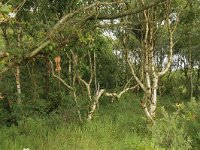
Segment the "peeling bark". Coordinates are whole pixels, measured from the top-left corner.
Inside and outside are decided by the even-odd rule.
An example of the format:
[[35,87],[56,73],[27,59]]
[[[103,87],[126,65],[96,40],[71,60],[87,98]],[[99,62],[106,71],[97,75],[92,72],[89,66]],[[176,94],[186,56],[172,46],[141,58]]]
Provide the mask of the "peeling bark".
[[[142,25],[143,25],[143,30],[144,34],[143,38],[139,39],[141,44],[142,58],[143,60],[141,65],[143,68],[143,73],[142,77],[145,76],[144,80],[140,79],[136,74],[133,66],[131,61],[127,60],[129,67],[134,78],[140,86],[144,92],[144,96],[141,102],[141,104],[148,119],[153,121],[153,120],[155,116],[157,104],[157,95],[158,83],[159,79],[162,75],[166,74],[170,67],[172,62],[172,55],[174,43],[173,42],[173,34],[175,31],[177,25],[177,21],[173,27],[170,23],[169,17],[169,13],[170,3],[166,3],[165,6],[167,7],[166,12],[166,26],[168,31],[169,47],[168,61],[164,69],[163,70],[159,70],[159,65],[156,65],[155,60],[156,57],[155,52],[155,45],[154,47],[155,42],[156,26],[151,23],[151,21],[156,21],[152,14],[154,14],[155,13],[153,8],[150,10],[144,10],[140,17],[145,21]],[[127,49],[126,44],[127,43],[123,43],[124,47],[124,49]],[[141,2],[144,6],[144,1],[142,0],[141,1]],[[122,41],[126,42],[126,38]]]
[[88,113],[87,120],[88,121],[90,121],[92,118],[93,114],[96,109],[97,105],[99,101],[99,99],[102,95],[104,93],[105,89],[100,89],[102,90],[98,90],[95,95],[93,99],[93,101],[90,107],[90,109]]
[[20,77],[20,70],[19,65],[17,68],[16,66],[16,71],[15,76],[16,80],[17,94],[17,103],[20,104],[21,104],[22,100],[21,99],[21,90]]

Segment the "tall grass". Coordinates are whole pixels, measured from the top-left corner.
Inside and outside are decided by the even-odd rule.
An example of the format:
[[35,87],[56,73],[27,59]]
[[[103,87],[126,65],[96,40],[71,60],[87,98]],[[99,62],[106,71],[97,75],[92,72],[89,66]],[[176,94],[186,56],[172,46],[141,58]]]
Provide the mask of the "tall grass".
[[111,103],[105,102],[103,106],[100,106],[100,108],[95,115],[92,121],[81,126],[75,123],[66,123],[59,120],[59,116],[56,121],[55,117],[45,118],[29,118],[24,122],[20,123],[18,127],[13,126],[9,128],[5,127],[0,130],[1,135],[0,138],[0,149],[4,150],[21,150],[24,148],[28,148],[32,150],[64,150],[68,149],[81,150],[93,150],[120,149],[118,150],[127,149],[137,149],[142,142],[145,143],[145,139],[139,135],[141,131],[145,132],[145,120],[141,117],[142,113],[140,112],[138,99],[130,95],[127,95],[118,102]]
[[112,103],[104,102],[108,99],[103,99],[102,104],[95,114],[93,120],[81,126],[74,122],[68,123],[62,120],[60,116],[53,115],[48,117],[40,118],[27,118],[26,121],[20,123],[19,126],[8,127],[4,127],[0,129],[0,149],[5,150],[23,150],[23,148],[28,148],[31,150],[153,150],[157,149],[158,150],[162,149],[154,144],[150,133],[147,129],[146,122],[143,111],[140,107],[139,98],[130,94],[126,94],[120,101]]

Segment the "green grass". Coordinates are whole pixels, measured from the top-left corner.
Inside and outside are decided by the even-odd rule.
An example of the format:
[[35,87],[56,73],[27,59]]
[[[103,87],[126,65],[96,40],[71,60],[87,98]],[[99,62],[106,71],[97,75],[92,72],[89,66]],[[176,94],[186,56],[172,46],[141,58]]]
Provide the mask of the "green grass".
[[143,115],[139,106],[139,100],[135,97],[129,96],[131,95],[127,95],[118,102],[104,104],[97,112],[94,117],[92,121],[82,126],[80,126],[74,123],[70,124],[64,123],[55,124],[51,125],[47,123],[54,121],[53,120],[49,121],[45,119],[35,119],[29,118],[25,123],[21,123],[18,127],[4,128],[0,130],[1,135],[0,138],[0,149],[4,150],[21,150],[24,148],[29,148],[32,150],[64,150],[68,149],[81,150],[104,150],[113,149],[117,150],[134,149],[145,149],[144,145],[146,145],[146,139],[140,136],[145,129],[145,119],[142,117]]
[[92,121],[81,126],[75,123],[67,123],[60,120],[59,116],[51,116],[47,119],[48,118],[36,118],[38,119],[29,118],[24,122],[20,123],[19,127],[6,127],[0,129],[0,150],[21,150],[24,148],[28,148],[31,150],[149,150],[162,149],[160,148],[156,148],[152,141],[150,137],[150,133],[147,129],[146,125],[146,121],[144,113],[140,106],[138,97],[128,94],[127,94],[118,102],[111,103],[105,102],[107,99],[102,100],[103,104],[100,108],[96,113]]

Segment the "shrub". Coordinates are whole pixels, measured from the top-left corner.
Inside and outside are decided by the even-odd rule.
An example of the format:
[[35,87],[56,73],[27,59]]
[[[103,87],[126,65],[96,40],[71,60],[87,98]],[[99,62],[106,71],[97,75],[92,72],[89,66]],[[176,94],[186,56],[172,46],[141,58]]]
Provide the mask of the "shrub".
[[200,126],[200,102],[198,102],[194,99],[192,100],[187,103],[182,111],[182,121],[186,122],[185,123],[185,129],[186,131],[192,139],[193,140],[192,143],[192,147],[195,149],[200,149],[200,130],[199,132]]
[[153,144],[154,142],[156,146],[161,147],[166,149],[183,150],[191,149],[191,144],[190,146],[191,141],[189,137],[184,130],[184,124],[180,121],[182,121],[181,118],[177,112],[171,115],[166,112],[164,108],[162,108],[162,112],[163,118],[161,119],[156,120],[149,128],[152,134],[152,138]]

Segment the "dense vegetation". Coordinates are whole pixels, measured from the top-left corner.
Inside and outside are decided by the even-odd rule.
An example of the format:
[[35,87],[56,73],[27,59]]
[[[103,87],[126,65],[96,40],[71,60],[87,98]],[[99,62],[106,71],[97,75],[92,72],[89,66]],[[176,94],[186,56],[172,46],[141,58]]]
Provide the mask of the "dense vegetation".
[[137,150],[172,149],[177,150],[200,149],[200,109],[200,52],[199,45],[200,31],[198,27],[200,23],[200,0],[191,1],[183,0],[120,0],[110,1],[76,0],[72,1],[68,0],[1,0],[0,5],[0,128],[0,149],[11,149],[16,150],[28,149],[32,150],[37,149],[84,149],[88,150],[103,149],[132,149]]

